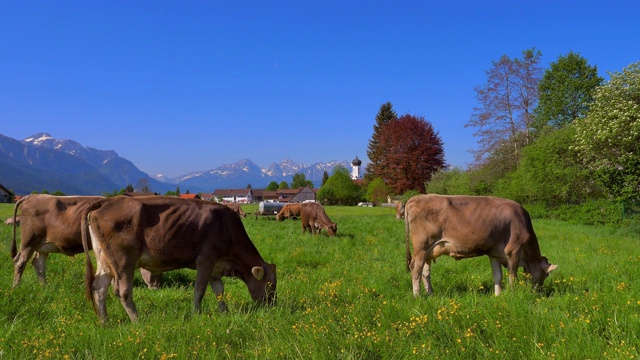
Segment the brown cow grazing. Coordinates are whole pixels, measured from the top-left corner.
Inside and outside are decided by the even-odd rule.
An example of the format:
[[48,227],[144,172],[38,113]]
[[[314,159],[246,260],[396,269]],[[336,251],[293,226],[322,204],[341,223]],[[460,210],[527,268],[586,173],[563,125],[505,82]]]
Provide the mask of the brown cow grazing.
[[[408,200],[405,207],[406,247],[407,264],[412,273],[413,296],[419,296],[421,278],[427,294],[433,293],[430,276],[431,261],[442,255],[448,255],[457,260],[467,258],[486,255],[490,258],[495,287],[495,294],[499,295],[502,290],[501,284],[503,275],[501,265],[508,269],[510,284],[514,282],[520,265],[524,265],[524,271],[532,276],[533,286],[542,286],[549,273],[558,266],[549,263],[546,257],[541,255],[539,245],[528,212],[519,204],[514,201],[492,197],[468,196],[445,196],[431,194],[415,196]],[[413,246],[414,258],[411,258],[409,237]]]
[[397,220],[404,219],[405,215],[405,203],[403,202],[397,202],[396,205],[396,218]]
[[[135,267],[142,266],[153,272],[162,272],[183,268],[197,269],[194,291],[194,308],[198,312],[208,283],[220,300],[224,291],[222,276],[234,276],[245,282],[253,299],[262,303],[271,303],[275,302],[276,280],[276,266],[265,262],[248,236],[240,218],[228,206],[195,199],[185,199],[170,197],[153,197],[137,198],[115,197],[101,200],[101,206],[83,219],[83,240],[87,264],[86,283],[87,295],[92,301],[99,316],[103,321],[107,319],[106,302],[107,290],[113,279],[114,289],[131,320],[135,322],[138,317],[132,294]],[[95,276],[88,251],[87,229],[90,233],[97,264]],[[227,307],[224,303],[219,302],[222,311]]]
[[276,220],[281,221],[291,218],[293,219],[301,217],[301,211],[302,203],[286,203],[276,215]]
[[227,203],[229,204],[225,204],[230,208],[242,218],[246,218],[246,215],[242,209],[239,203]]
[[[102,198],[95,196],[56,196],[45,194],[30,194],[17,201],[14,208],[14,218],[21,207],[21,234],[20,252],[17,251],[16,240],[16,228],[14,224],[11,253],[14,263],[14,277],[13,286],[18,286],[28,261],[33,257],[32,262],[39,280],[44,282],[46,278],[46,261],[49,253],[61,253],[70,256],[83,252],[81,232],[81,218],[86,214],[88,206]],[[159,277],[141,269],[142,277],[149,287],[154,288],[158,287]]]
[[337,224],[331,221],[327,215],[322,205],[314,202],[309,203],[303,203],[301,209],[301,219],[303,234],[308,230],[312,234],[320,233],[322,229],[326,229],[328,235],[335,236],[337,232]]

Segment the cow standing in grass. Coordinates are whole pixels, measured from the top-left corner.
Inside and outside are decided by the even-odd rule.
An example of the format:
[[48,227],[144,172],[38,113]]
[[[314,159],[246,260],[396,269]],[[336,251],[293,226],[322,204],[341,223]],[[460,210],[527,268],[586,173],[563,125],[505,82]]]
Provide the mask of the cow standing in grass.
[[[20,252],[16,245],[16,227],[14,223],[13,238],[11,249],[11,254],[14,264],[14,274],[13,287],[18,285],[28,262],[33,257],[32,263],[35,269],[38,279],[43,282],[46,280],[46,261],[50,253],[60,253],[70,256],[83,252],[81,232],[81,218],[86,215],[88,207],[102,198],[97,196],[56,196],[45,194],[30,194],[17,201],[14,207],[14,218],[21,207],[21,213]],[[142,277],[149,288],[158,288],[160,274],[154,275],[141,268]]]
[[302,203],[288,203],[283,206],[281,210],[277,213],[276,218],[277,221],[282,221],[286,219],[293,218],[291,219],[300,218],[301,214]]
[[[83,220],[83,242],[87,265],[85,282],[88,296],[92,301],[102,321],[107,320],[106,297],[108,288],[113,282],[114,290],[131,320],[135,322],[139,316],[132,295],[135,268],[141,266],[154,273],[186,268],[197,270],[194,288],[194,310],[199,311],[206,288],[209,284],[220,301],[219,306],[223,311],[227,306],[221,301],[224,290],[222,276],[230,276],[238,278],[245,282],[253,299],[261,303],[271,303],[275,302],[276,280],[276,266],[265,262],[247,234],[239,216],[226,206],[201,200],[169,197],[149,197],[137,198],[116,197],[102,200]],[[88,249],[87,229],[90,235],[97,263],[95,275]]]
[[[431,261],[442,255],[447,255],[457,260],[485,255],[490,257],[496,296],[502,291],[502,265],[508,269],[510,284],[516,280],[518,267],[523,266],[526,273],[530,274],[534,286],[542,286],[549,273],[558,266],[549,263],[546,257],[542,256],[529,214],[521,205],[513,201],[494,197],[468,196],[445,196],[431,194],[414,196],[405,204],[406,258],[408,267],[412,273],[413,295],[419,296],[421,279],[427,294],[433,293],[430,276]],[[410,254],[413,246],[413,258]]]
[[335,236],[337,232],[337,224],[329,219],[322,205],[314,202],[310,203],[303,203],[301,209],[301,219],[303,234],[308,230],[312,234],[319,234],[323,228],[326,230],[328,235]]

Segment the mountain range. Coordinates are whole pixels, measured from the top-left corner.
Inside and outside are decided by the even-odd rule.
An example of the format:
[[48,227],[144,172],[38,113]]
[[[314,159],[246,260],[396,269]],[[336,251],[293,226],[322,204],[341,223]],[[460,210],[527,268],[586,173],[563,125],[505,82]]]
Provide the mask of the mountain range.
[[181,192],[212,192],[216,189],[245,188],[249,183],[254,188],[264,188],[272,181],[279,183],[283,181],[290,182],[296,173],[301,173],[316,186],[320,185],[324,172],[331,174],[335,166],[339,165],[348,168],[350,164],[347,160],[322,162],[310,165],[300,164],[288,159],[270,165],[263,169],[247,158],[232,164],[226,164],[210,170],[193,172],[174,178],[166,178],[160,174],[151,176],[138,169],[132,162],[120,156],[113,150],[101,150],[83,146],[74,140],[59,140],[46,133],[39,133],[20,141],[0,134],[0,184],[20,195],[46,190],[50,192],[59,190],[69,195],[100,195],[119,190],[129,185],[139,188],[145,185],[153,192],[162,193],[180,188]]

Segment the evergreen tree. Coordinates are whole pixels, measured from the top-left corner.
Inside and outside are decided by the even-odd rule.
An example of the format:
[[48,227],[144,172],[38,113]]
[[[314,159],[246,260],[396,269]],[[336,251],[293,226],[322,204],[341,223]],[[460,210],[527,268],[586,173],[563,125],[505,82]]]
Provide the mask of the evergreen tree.
[[387,102],[381,106],[376,116],[373,128],[373,133],[368,145],[367,154],[370,161],[366,169],[365,176],[367,179],[371,179],[373,174],[379,172],[380,168],[380,161],[383,156],[386,149],[381,149],[379,145],[379,139],[382,128],[388,123],[397,119],[397,115],[391,103]]
[[326,170],[325,170],[323,174],[321,185],[322,186],[324,186],[326,182],[329,178],[329,176]]

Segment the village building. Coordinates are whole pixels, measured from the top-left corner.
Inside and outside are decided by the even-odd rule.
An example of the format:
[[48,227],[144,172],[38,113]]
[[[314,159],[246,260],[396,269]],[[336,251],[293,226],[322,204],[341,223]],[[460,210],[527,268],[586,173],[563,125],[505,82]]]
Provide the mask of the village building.
[[13,194],[10,190],[6,188],[2,185],[0,183],[0,203],[10,203],[12,200]]

